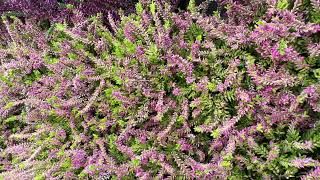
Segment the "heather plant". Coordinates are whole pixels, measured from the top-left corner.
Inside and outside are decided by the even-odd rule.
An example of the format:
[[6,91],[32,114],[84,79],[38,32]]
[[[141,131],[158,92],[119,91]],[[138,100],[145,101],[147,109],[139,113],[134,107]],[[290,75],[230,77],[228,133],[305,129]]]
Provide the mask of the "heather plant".
[[320,4],[316,1],[252,1],[217,1],[217,11],[207,16],[209,0],[200,4],[191,0],[186,11],[174,12],[170,4],[161,1],[141,0],[136,6],[135,13],[124,15],[118,20],[108,16],[109,28],[104,25],[102,15],[87,18],[80,14],[73,17],[73,25],[58,22],[48,32],[44,32],[29,19],[24,22],[13,16],[2,16],[10,40],[0,49],[0,92],[1,148],[0,161],[3,179],[12,179],[18,176],[24,179],[84,179],[88,178],[139,179],[279,179],[289,178],[320,179],[319,153],[320,143],[320,89],[319,18],[317,14]]
[[[106,17],[110,13],[116,16],[119,9],[123,9],[125,13],[129,13],[134,10],[134,6],[137,0],[78,0],[39,0],[35,1],[31,0],[5,0],[0,2],[0,14],[12,14],[19,17],[30,18],[40,20],[40,21],[47,20],[55,22],[60,22],[70,18],[75,8],[75,10],[79,11],[86,16],[96,15],[98,13],[102,13],[102,15]],[[178,0],[169,0],[167,2],[175,6],[181,1]]]
[[6,0],[0,5],[0,12],[14,14],[21,17],[30,18],[40,20],[48,20],[56,22],[62,21],[66,19],[72,13],[72,9],[75,9],[81,12],[86,16],[95,15],[98,13],[103,13],[104,15],[108,15],[108,13],[117,13],[117,9],[124,8],[129,12],[132,8],[135,2],[136,1],[124,0],[121,1],[117,0],[90,0],[92,1],[84,0],[39,0],[35,1],[31,0]]
[[[109,16],[118,17],[118,12],[120,9],[124,9],[123,13],[129,13],[134,9],[134,5],[136,1],[126,0],[118,1],[120,0],[79,0],[13,0],[5,0],[0,2],[0,15],[9,16],[13,16],[17,17],[23,21],[32,19],[34,23],[38,25],[42,30],[46,31],[50,30],[55,23],[59,22],[61,23],[66,22],[70,25],[73,25],[73,16],[77,16],[81,12],[82,16],[89,17],[98,13],[102,13],[104,17],[104,23],[107,24],[106,18],[109,14]],[[6,38],[8,36],[7,32],[3,30],[5,26],[0,22],[0,41],[2,45],[8,41]]]

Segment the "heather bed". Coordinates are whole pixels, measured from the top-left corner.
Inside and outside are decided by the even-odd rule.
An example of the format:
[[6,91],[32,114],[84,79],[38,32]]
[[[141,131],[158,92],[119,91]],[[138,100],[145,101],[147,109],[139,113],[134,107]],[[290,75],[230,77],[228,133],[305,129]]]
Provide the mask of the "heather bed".
[[191,0],[186,10],[177,10],[175,6],[159,1],[140,0],[135,6],[134,14],[122,12],[116,17],[104,12],[91,16],[77,8],[73,9],[68,20],[56,22],[49,26],[39,26],[39,19],[17,17],[3,14],[2,19],[6,31],[0,51],[0,110],[1,130],[0,176],[5,179],[17,177],[24,179],[188,179],[284,179],[289,178],[320,179],[319,149],[320,145],[320,48],[319,1],[239,1],[235,2],[220,0],[214,2],[215,12],[209,15],[207,10],[212,4],[208,1],[201,4]]

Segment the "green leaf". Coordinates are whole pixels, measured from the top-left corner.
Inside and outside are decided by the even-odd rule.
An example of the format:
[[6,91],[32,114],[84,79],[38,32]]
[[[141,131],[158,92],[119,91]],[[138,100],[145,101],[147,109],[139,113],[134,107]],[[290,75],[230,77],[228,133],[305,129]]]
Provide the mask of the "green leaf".
[[201,41],[202,41],[203,36],[202,35],[202,34],[198,35],[196,38],[196,40]]
[[297,97],[297,102],[300,104],[304,102],[307,97],[307,95],[300,95],[298,96]]
[[218,138],[220,136],[220,132],[219,129],[217,129],[215,130],[211,133],[211,136],[214,138]]
[[153,0],[151,4],[150,2],[150,12],[153,14],[151,15],[155,15],[156,9],[156,4]]
[[61,168],[64,169],[69,169],[71,166],[71,158],[67,158],[61,165]]
[[78,175],[80,179],[88,179],[88,174],[85,172],[83,171]]
[[126,48],[127,52],[131,53],[132,54],[136,52],[136,45],[127,39],[125,39],[124,42],[124,44]]
[[133,159],[131,162],[131,163],[134,167],[138,167],[140,164],[140,160],[138,159]]
[[153,63],[157,63],[157,60],[159,56],[158,46],[157,48],[156,44],[151,44],[149,48],[146,53],[148,57],[149,60]]
[[285,55],[285,50],[287,47],[287,42],[283,39],[282,39],[279,44],[279,48],[278,49],[280,53],[280,55],[283,55],[281,56]]
[[46,99],[46,102],[50,104],[54,104],[56,100],[57,102],[58,98],[57,96],[51,96],[51,97]]
[[222,161],[221,164],[222,167],[227,167],[225,168],[231,167],[231,162],[229,161]]
[[21,169],[22,169],[26,168],[26,164],[22,162],[23,163],[21,163],[17,166]]
[[10,79],[2,75],[0,75],[0,80],[10,86],[13,86],[13,84],[10,80]]
[[54,26],[51,26],[47,31],[45,36],[47,37],[53,33],[54,31]]
[[55,64],[59,62],[59,59],[57,58],[53,58],[46,56],[44,59],[47,64]]
[[264,21],[260,19],[260,20],[255,23],[258,25],[264,25],[265,23],[265,21]]
[[222,158],[226,161],[230,161],[234,158],[233,157],[232,153],[229,153]]
[[3,122],[8,123],[18,120],[17,119],[17,117],[16,116],[12,116],[8,118]]
[[12,17],[22,17],[24,14],[20,12],[10,11],[6,11],[8,12],[4,12],[2,15],[2,19],[5,20],[6,20],[6,16],[11,18]]
[[137,14],[142,14],[143,10],[143,6],[142,6],[141,2],[140,2],[136,4],[136,10]]
[[168,20],[165,20],[164,27],[166,30],[170,28],[171,24],[172,23]]
[[315,77],[318,79],[320,79],[320,69],[315,69],[313,72]]
[[68,53],[68,58],[71,60],[76,60],[77,58],[77,54],[73,53]]
[[74,5],[70,4],[66,4],[66,8],[69,9],[74,9]]
[[179,149],[180,151],[181,145],[181,144],[176,144],[174,149],[178,151]]
[[55,25],[55,28],[59,31],[63,31],[67,28],[66,27],[64,24],[58,23]]
[[194,126],[194,131],[197,132],[202,132],[203,131],[201,127],[197,126],[195,128]]
[[126,127],[125,126],[127,123],[126,122],[122,120],[118,120],[118,124],[122,127]]
[[38,174],[40,175],[36,175],[34,178],[34,180],[45,180],[45,176],[42,174]]
[[195,13],[196,11],[196,1],[194,0],[190,0],[188,6],[188,8],[187,8],[191,13]]
[[260,124],[257,124],[257,128],[256,126],[257,131],[262,132],[263,132],[263,128],[262,124],[258,123]]
[[122,58],[124,57],[124,51],[122,45],[121,46],[122,43],[118,41],[114,41],[116,42],[113,42],[114,46],[114,54],[117,56],[115,57]]
[[279,0],[277,4],[277,8],[283,10],[288,8],[289,4],[288,0]]
[[209,82],[207,86],[208,90],[212,92],[216,91],[216,84],[211,82]]
[[9,109],[13,107],[15,103],[13,102],[9,102],[9,104],[8,102],[4,108],[6,109]]
[[88,169],[91,171],[93,171],[97,168],[93,165],[89,165]]
[[220,12],[218,11],[213,11],[213,16],[218,17],[216,18],[220,19]]
[[317,23],[315,24],[320,24],[320,11],[319,13],[320,10],[316,11],[312,13],[311,14],[311,18],[312,22]]
[[105,95],[107,98],[111,98],[112,96],[112,92],[113,92],[112,88],[109,88],[104,90]]

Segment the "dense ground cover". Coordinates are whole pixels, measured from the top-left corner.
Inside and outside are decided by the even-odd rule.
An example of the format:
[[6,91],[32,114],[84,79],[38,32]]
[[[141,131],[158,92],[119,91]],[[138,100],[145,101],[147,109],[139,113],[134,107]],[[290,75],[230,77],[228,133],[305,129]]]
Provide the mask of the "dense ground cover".
[[[50,23],[42,24],[41,16],[29,15],[25,9],[20,17],[9,12],[2,15],[4,33],[1,37],[0,60],[0,165],[2,179],[103,179],[296,179],[320,179],[320,126],[319,122],[320,114],[320,25],[319,0],[301,1],[274,0],[244,1],[190,1],[187,6],[166,1],[141,0],[132,12],[120,11],[118,15],[111,16],[108,10],[92,16],[76,6],[67,5],[61,12],[70,11],[67,19],[47,19]],[[124,6],[114,4],[118,9]]]

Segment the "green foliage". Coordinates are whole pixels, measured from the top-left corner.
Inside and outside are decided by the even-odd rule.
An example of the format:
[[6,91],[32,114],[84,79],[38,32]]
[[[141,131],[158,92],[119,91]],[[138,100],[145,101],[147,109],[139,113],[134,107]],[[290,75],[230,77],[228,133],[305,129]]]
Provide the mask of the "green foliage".
[[288,0],[279,0],[277,3],[277,8],[283,10],[288,8],[289,4]]

